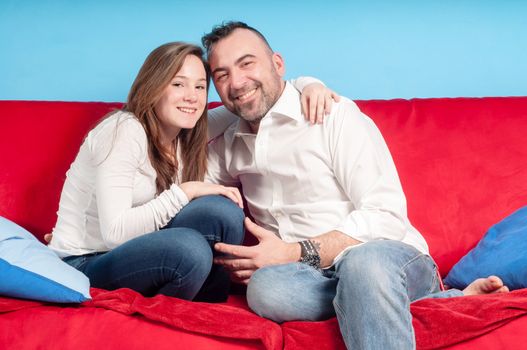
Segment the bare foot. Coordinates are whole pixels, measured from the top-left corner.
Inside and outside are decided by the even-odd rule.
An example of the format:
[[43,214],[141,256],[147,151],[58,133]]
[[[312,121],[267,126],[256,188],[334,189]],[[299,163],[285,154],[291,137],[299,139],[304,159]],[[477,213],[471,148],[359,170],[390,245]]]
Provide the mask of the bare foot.
[[490,276],[486,278],[480,278],[475,280],[466,287],[463,291],[465,296],[472,295],[477,295],[495,293],[504,293],[509,292],[508,287],[504,285],[502,280],[496,276]]

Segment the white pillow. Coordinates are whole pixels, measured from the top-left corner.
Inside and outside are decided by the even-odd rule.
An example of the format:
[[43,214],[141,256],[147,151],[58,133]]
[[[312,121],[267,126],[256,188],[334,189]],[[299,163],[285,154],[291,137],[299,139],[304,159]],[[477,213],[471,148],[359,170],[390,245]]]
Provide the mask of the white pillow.
[[30,233],[16,224],[0,216],[0,295],[4,296],[50,302],[69,303],[76,303],[91,299],[89,292],[90,285],[89,280],[84,274],[62,261],[53,251],[39,241]]

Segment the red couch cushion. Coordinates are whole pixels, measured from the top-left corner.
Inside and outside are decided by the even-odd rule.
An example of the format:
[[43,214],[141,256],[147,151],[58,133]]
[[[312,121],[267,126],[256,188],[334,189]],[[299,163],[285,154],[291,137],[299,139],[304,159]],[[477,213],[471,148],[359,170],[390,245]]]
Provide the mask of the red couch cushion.
[[[82,304],[68,307],[28,301],[18,301],[0,297],[0,346],[8,345],[16,349],[45,347],[48,339],[56,339],[63,348],[116,348],[119,344],[141,348],[165,348],[168,344],[177,344],[179,348],[213,349],[217,346],[222,348],[235,349],[242,345],[248,348],[256,348],[258,343],[268,349],[344,349],[344,344],[340,336],[337,322],[335,318],[319,322],[286,322],[280,326],[248,312],[242,303],[228,305],[195,303],[159,295],[153,298],[144,298],[137,293],[127,289],[107,291],[92,289],[93,300]],[[527,297],[527,289],[500,295],[493,294],[460,298],[421,300],[411,305],[418,349],[429,349],[442,348],[462,342],[471,349],[472,339],[493,331],[494,336],[485,338],[495,344],[516,344],[526,340],[526,334],[515,334],[508,330],[516,330],[519,324],[527,324]],[[77,334],[97,335],[89,338],[78,337]],[[32,327],[31,337],[27,337],[27,331]],[[154,334],[160,336],[151,339]]]

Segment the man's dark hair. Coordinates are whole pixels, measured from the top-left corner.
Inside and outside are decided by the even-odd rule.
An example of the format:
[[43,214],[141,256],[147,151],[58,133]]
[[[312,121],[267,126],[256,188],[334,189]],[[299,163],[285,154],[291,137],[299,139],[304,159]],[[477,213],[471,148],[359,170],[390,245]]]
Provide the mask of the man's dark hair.
[[271,47],[265,37],[256,29],[250,26],[243,22],[239,21],[227,21],[229,22],[224,22],[220,25],[214,26],[211,32],[207,34],[203,35],[201,41],[204,48],[209,56],[212,46],[222,39],[230,35],[234,30],[239,29],[244,29],[249,30],[255,33],[262,39],[272,53]]

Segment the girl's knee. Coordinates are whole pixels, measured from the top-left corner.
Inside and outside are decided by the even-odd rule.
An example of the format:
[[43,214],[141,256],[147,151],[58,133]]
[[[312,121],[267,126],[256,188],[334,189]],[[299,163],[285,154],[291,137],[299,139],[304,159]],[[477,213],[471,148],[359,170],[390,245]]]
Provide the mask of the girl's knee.
[[214,218],[218,218],[222,220],[228,225],[233,226],[237,226],[241,225],[243,228],[243,221],[245,216],[243,210],[235,203],[232,200],[220,195],[216,195],[214,196],[209,196],[203,197],[205,204],[204,204],[206,211],[210,216]]
[[230,244],[240,244],[243,242],[245,230],[244,229],[244,221],[245,215],[242,209],[235,204],[232,200],[222,196],[217,195],[215,196],[209,196],[203,197],[206,203],[202,209],[204,213],[204,220],[208,220],[217,223],[223,233],[222,242]]
[[216,237],[216,240],[220,240],[226,243],[233,244],[242,244],[244,237],[244,219],[245,215],[242,209],[230,199],[219,195],[209,195],[193,200],[193,204],[192,208],[194,215],[198,215],[201,222],[206,222],[209,227],[218,234],[221,232],[221,236]]

